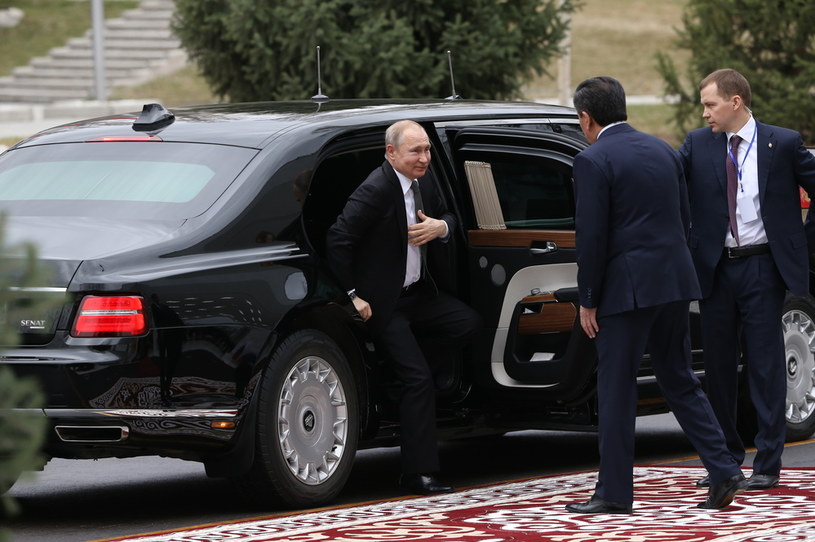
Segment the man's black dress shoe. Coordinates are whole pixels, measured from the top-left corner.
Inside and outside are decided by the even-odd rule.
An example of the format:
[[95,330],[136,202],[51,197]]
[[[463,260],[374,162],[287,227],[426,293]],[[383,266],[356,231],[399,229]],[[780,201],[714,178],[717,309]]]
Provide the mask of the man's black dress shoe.
[[723,508],[731,503],[736,494],[747,488],[747,481],[743,475],[739,474],[717,484],[713,484],[709,487],[707,500],[698,504],[698,507],[704,509],[718,509]]
[[571,503],[566,505],[566,510],[573,513],[588,514],[630,514],[632,511],[632,506],[605,500],[594,495],[589,501],[577,503]]
[[424,474],[404,474],[400,477],[399,484],[400,488],[412,494],[428,495],[454,492],[454,487],[445,485],[437,481],[432,475]]
[[710,480],[709,475],[707,475],[697,481],[696,484],[697,487],[709,487],[710,485]]
[[747,480],[747,489],[750,490],[768,489],[778,486],[780,479],[780,475],[759,474],[755,473]]

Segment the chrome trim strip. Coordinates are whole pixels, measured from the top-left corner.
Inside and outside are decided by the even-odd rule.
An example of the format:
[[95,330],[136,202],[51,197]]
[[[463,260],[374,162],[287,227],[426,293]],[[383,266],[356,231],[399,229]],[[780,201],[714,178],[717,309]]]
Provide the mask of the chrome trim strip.
[[141,313],[137,310],[107,310],[102,309],[98,310],[81,310],[81,315],[86,316],[110,316],[133,315]]
[[48,293],[66,293],[68,288],[60,287],[15,287],[11,286],[7,288],[9,291],[20,292]]
[[125,417],[148,418],[213,418],[236,417],[238,413],[235,409],[193,409],[175,410],[141,409],[115,409],[117,410],[100,411],[104,416]]
[[[108,443],[121,442],[129,438],[129,428],[126,426],[110,426],[80,425],[57,425],[54,429],[57,435],[62,442],[81,443]],[[81,439],[72,439],[68,433],[64,434],[60,431],[68,431],[72,430],[85,431],[105,431],[111,429],[119,431],[119,438]]]
[[491,119],[466,119],[434,122],[434,126],[445,128],[450,126],[479,127],[489,127],[500,128],[506,124],[569,124],[578,125],[579,121],[576,117],[568,116],[556,116],[547,115],[540,117],[532,117],[528,116],[513,118],[515,117],[498,117]]
[[[637,377],[637,384],[650,383],[657,383],[657,378],[653,375],[648,375],[646,376],[641,376]],[[694,374],[699,378],[704,376],[704,370],[693,370]]]
[[210,270],[241,265],[276,262],[308,257],[309,253],[305,252],[295,243],[282,244],[272,247],[265,247],[211,254],[185,256],[174,258],[169,261],[153,262],[149,266],[139,267],[131,267],[119,273],[114,272],[107,275],[110,280],[152,280],[171,275],[204,270]]
[[233,418],[238,416],[238,409],[182,409],[178,410],[168,409],[44,409],[45,415],[50,418],[90,418],[94,417],[125,418]]
[[27,415],[45,416],[46,415],[43,409],[39,408],[13,408],[9,409],[0,409],[0,416],[7,412],[10,412],[14,414]]

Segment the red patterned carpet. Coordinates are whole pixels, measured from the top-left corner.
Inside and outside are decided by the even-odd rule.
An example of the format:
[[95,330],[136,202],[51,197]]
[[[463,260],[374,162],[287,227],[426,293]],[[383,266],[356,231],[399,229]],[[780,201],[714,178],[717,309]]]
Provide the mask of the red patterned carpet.
[[107,540],[135,542],[222,542],[321,541],[344,542],[382,541],[508,542],[515,541],[587,542],[594,541],[623,542],[792,542],[815,541],[815,469],[784,469],[779,487],[766,491],[740,493],[732,505],[722,510],[706,511],[695,506],[705,498],[706,491],[693,485],[705,472],[700,467],[674,467],[650,466],[635,468],[635,501],[633,515],[575,515],[564,512],[565,503],[589,499],[597,476],[594,472],[547,477],[469,489],[442,496],[410,498],[271,517]]

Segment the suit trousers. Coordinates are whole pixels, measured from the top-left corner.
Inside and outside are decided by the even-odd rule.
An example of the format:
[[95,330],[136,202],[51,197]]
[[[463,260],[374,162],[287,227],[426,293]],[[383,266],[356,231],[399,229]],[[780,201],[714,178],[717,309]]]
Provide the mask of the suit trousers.
[[700,302],[700,307],[706,378],[709,398],[725,435],[728,447],[738,462],[743,463],[745,456],[744,445],[737,430],[738,367],[743,345],[750,396],[757,414],[758,430],[755,440],[757,451],[753,464],[754,473],[779,475],[786,432],[785,408],[786,388],[786,368],[781,320],[785,293],[785,285],[770,253],[735,259],[722,258],[716,270],[712,294]]
[[598,319],[599,331],[596,340],[598,355],[598,383],[600,470],[595,494],[603,499],[624,504],[633,503],[633,472],[638,369],[647,347],[657,381],[669,406],[710,473],[712,483],[718,483],[740,473],[739,466],[726,448],[724,438],[713,411],[690,364],[690,345],[687,301],[680,301],[606,316]]
[[401,387],[398,399],[401,434],[402,468],[404,474],[436,472],[440,470],[436,426],[436,412],[434,371],[447,357],[456,355],[456,351],[466,345],[481,327],[481,319],[470,307],[450,295],[441,292],[437,294],[431,284],[423,284],[399,298],[391,320],[381,329],[377,342],[385,349]]

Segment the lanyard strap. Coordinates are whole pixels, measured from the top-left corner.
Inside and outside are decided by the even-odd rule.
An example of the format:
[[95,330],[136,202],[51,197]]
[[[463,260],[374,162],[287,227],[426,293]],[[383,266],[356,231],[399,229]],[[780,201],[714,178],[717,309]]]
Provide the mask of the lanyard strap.
[[733,154],[729,144],[728,145],[728,154],[730,159],[736,167],[739,181],[741,182],[742,178],[743,169],[744,165],[752,147],[756,137],[757,129],[757,122],[754,126],[754,131],[751,139],[749,143],[747,151],[745,153],[740,166],[737,161]]

